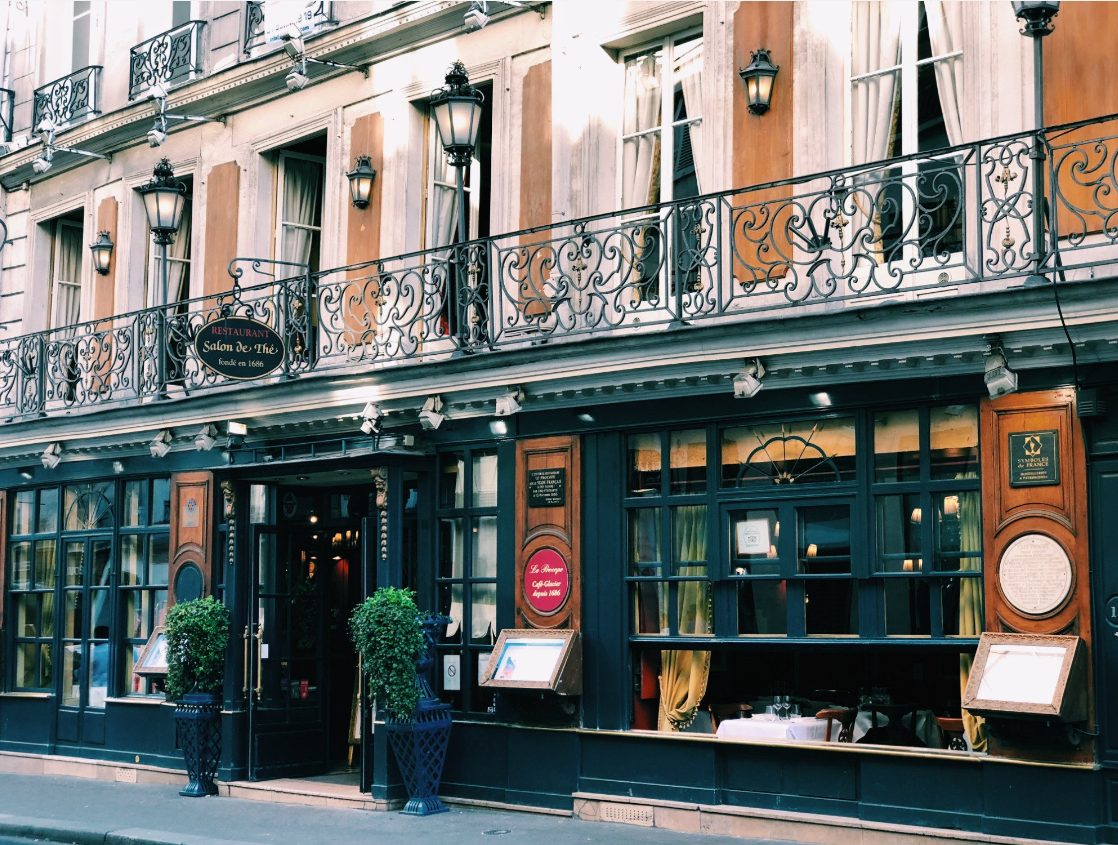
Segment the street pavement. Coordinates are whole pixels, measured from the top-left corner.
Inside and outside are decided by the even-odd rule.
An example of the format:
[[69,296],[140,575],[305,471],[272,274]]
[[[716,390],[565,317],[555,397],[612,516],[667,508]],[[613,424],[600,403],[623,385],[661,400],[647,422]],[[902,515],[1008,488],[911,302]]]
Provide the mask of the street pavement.
[[743,839],[699,834],[687,834],[635,826],[595,822],[541,814],[451,806],[450,812],[426,817],[405,816],[399,813],[310,807],[222,797],[188,798],[178,796],[178,786],[127,784],[68,777],[0,774],[0,845],[25,845],[30,842],[111,845],[226,845],[233,843],[283,843],[287,845],[357,845],[415,845],[418,841],[452,845],[582,845],[587,842],[626,845],[790,845],[776,840]]

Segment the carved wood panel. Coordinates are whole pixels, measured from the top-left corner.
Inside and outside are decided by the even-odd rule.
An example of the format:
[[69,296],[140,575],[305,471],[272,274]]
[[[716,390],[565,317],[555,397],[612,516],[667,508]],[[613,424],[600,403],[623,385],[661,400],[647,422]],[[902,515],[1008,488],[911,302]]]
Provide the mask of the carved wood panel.
[[184,583],[193,573],[181,573],[184,568],[192,566],[197,568],[202,578],[201,596],[209,595],[212,591],[213,557],[213,501],[214,481],[210,472],[188,472],[173,475],[171,481],[170,560],[168,578],[168,606],[172,605],[180,598],[176,594],[176,586]]

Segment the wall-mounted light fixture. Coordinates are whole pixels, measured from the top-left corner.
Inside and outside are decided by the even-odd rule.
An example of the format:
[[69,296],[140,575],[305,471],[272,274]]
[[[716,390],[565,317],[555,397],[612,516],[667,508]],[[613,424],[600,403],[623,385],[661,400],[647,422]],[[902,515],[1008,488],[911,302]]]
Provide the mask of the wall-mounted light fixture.
[[381,431],[381,422],[384,416],[384,412],[373,402],[368,402],[365,406],[361,413],[362,423],[360,428],[364,434],[374,436],[379,435]]
[[984,369],[984,379],[990,398],[996,398],[1016,392],[1018,384],[1018,375],[1009,368],[1001,342],[1000,338],[992,335],[987,341]]
[[96,153],[75,148],[59,146],[55,144],[56,127],[52,119],[48,116],[41,120],[35,131],[43,145],[43,150],[32,162],[32,170],[37,174],[42,174],[50,170],[53,165],[55,153],[63,152],[86,157],[110,161],[112,155]]
[[158,110],[153,127],[146,135],[150,148],[160,147],[166,140],[169,132],[168,122],[175,121],[201,123],[212,122],[226,124],[223,117],[216,118],[188,115],[175,115],[167,113],[167,104],[168,92],[163,85],[156,83],[149,90],[148,97],[156,102]]
[[363,155],[357,157],[353,170],[349,171],[346,175],[350,185],[350,192],[352,204],[359,209],[364,209],[369,206],[373,184],[377,171],[372,167],[370,157]]
[[293,66],[285,78],[285,84],[289,91],[297,91],[302,89],[310,82],[306,63],[311,63],[361,72],[367,79],[368,67],[364,67],[309,57],[305,54],[305,45],[298,27],[293,24],[288,27],[287,31],[280,35],[284,50],[292,60]]
[[524,400],[524,395],[522,390],[518,387],[513,387],[506,392],[498,396],[495,401],[495,414],[497,417],[510,416],[519,413],[522,409],[522,404]]
[[63,450],[61,442],[52,442],[44,450],[40,458],[42,465],[45,469],[55,469],[61,461],[61,457]]
[[1060,4],[1059,0],[1013,0],[1012,5],[1016,18],[1021,21],[1023,25],[1022,34],[1035,37],[1043,37],[1053,32],[1052,19],[1059,12]]
[[433,430],[438,429],[447,417],[442,413],[443,403],[440,396],[435,395],[427,398],[422,407],[419,414],[420,423],[424,430]]
[[227,442],[226,446],[227,450],[241,447],[244,443],[248,430],[246,424],[230,420],[227,424]]
[[111,265],[111,260],[114,244],[108,231],[100,231],[97,240],[89,246],[92,256],[93,267],[99,275],[108,275]]
[[153,458],[164,458],[171,450],[171,443],[173,439],[173,435],[169,429],[164,429],[157,434],[149,444],[149,449],[150,453]]
[[466,32],[475,32],[485,27],[489,21],[487,3],[483,0],[472,0],[470,7],[464,15],[463,25]]
[[742,371],[733,377],[733,389],[735,398],[751,398],[762,389],[765,369],[758,358],[746,363]]
[[210,451],[216,443],[217,435],[217,429],[211,424],[205,424],[198,432],[195,436],[194,441],[196,450],[201,451]]
[[29,480],[33,479],[34,475],[33,468],[29,467],[24,467],[19,470],[18,473],[21,478],[25,480]]
[[771,62],[769,50],[762,48],[751,53],[751,61],[749,65],[739,70],[739,74],[745,84],[746,90],[747,108],[752,114],[761,115],[769,109],[775,77],[780,68]]

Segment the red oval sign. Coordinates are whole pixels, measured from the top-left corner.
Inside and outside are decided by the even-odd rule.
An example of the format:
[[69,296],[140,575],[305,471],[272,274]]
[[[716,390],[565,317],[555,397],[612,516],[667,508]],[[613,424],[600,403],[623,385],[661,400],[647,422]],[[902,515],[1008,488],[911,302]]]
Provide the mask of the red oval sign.
[[543,615],[552,615],[564,606],[570,594],[570,573],[566,561],[557,551],[551,548],[543,548],[533,553],[525,564],[523,589],[526,601],[533,610]]

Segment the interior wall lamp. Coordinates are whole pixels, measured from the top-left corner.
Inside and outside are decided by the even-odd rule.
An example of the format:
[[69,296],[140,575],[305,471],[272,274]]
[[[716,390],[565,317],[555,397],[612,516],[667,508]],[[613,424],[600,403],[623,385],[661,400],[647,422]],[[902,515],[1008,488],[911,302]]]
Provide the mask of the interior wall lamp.
[[111,258],[114,246],[110,233],[104,230],[99,232],[97,240],[89,246],[92,256],[93,267],[99,275],[108,275],[111,265]]
[[770,105],[774,81],[779,68],[771,62],[769,49],[761,48],[751,53],[751,61],[749,65],[739,70],[739,74],[745,84],[746,90],[747,108],[752,114],[761,115],[769,109]]
[[372,167],[370,156],[362,155],[356,158],[354,168],[345,175],[349,181],[351,199],[353,206],[359,209],[366,209],[370,203],[373,184],[377,171]]

